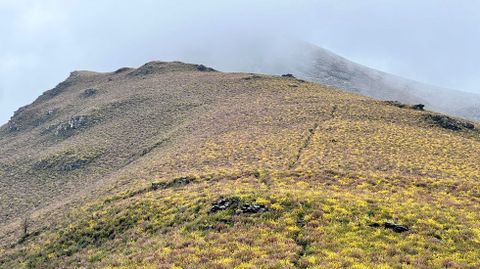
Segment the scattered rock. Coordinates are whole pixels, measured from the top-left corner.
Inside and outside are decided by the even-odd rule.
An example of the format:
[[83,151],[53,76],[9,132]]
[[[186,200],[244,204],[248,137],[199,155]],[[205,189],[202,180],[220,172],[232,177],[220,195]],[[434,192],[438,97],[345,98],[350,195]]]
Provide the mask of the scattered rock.
[[246,204],[242,206],[240,210],[241,210],[242,213],[251,213],[249,214],[258,213],[267,212],[268,210],[264,205],[250,204]]
[[76,116],[71,118],[68,122],[58,125],[55,132],[55,135],[59,136],[60,135],[67,135],[70,131],[81,128],[82,127],[86,125],[87,125],[88,121],[86,116]]
[[8,128],[9,132],[15,132],[19,130],[19,129],[16,123],[15,122],[11,122],[8,124]]
[[225,210],[229,208],[237,207],[239,204],[239,199],[237,198],[223,198],[219,200],[218,200],[213,203],[212,202],[212,206],[210,210],[211,213],[214,213],[218,211]]
[[384,103],[401,108],[405,108],[410,109],[424,111],[424,109],[425,105],[421,104],[410,105],[404,104],[400,102],[396,101],[384,101]]
[[[409,228],[403,225],[396,224],[392,222],[384,222],[383,226],[385,229],[389,229],[393,231],[398,233],[402,233],[410,230],[409,229]],[[368,226],[374,228],[378,228],[381,226],[380,224],[375,222],[376,223],[372,223],[368,224]]]
[[43,124],[49,121],[58,109],[50,109],[46,111],[42,109],[38,108],[33,108],[30,106],[26,106],[17,110],[7,123],[7,132],[14,132],[21,131],[30,130]]
[[400,233],[404,232],[409,231],[408,227],[401,225],[396,224],[391,222],[386,222],[385,221],[384,226],[386,229],[390,229],[394,231],[395,232]]
[[206,65],[201,64],[199,65],[197,65],[197,70],[203,72],[210,72],[215,71],[215,69],[208,67],[204,66]]
[[212,202],[212,206],[210,210],[211,213],[214,213],[218,211],[230,209],[235,210],[235,213],[240,214],[250,214],[267,212],[268,210],[269,209],[265,206],[252,203],[243,203],[236,197],[232,197],[234,198],[223,198],[213,203]]
[[447,129],[457,131],[464,129],[467,129],[472,130],[475,128],[474,124],[473,124],[469,122],[457,119],[452,118],[444,115],[428,115],[428,119],[434,123],[435,124],[445,129]]
[[153,190],[164,189],[166,184],[166,183],[161,182],[163,183],[152,182],[151,185],[151,189]]
[[84,90],[82,94],[82,97],[87,98],[95,95],[99,92],[98,91],[97,89],[90,88],[85,90]]
[[289,74],[285,74],[281,75],[281,77],[288,78],[294,78],[296,77],[292,74],[288,73]]

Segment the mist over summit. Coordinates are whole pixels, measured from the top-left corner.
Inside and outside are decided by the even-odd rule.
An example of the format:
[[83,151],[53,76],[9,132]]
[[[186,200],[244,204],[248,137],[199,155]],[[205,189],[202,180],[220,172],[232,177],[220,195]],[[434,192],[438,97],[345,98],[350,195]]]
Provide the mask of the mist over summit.
[[374,268],[383,269],[480,268],[480,108],[478,63],[480,59],[479,4],[474,2],[353,0],[217,1],[154,1],[4,0],[0,5],[0,269],[22,268],[185,269],[263,269]]

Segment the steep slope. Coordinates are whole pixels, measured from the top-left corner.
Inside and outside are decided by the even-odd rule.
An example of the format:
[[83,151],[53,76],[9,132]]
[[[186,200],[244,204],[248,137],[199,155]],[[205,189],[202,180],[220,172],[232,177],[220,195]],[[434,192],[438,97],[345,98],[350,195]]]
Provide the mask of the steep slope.
[[44,94],[32,104],[19,110],[0,131],[1,234],[0,267],[5,268],[213,268],[333,268],[342,267],[373,268],[406,268],[479,267],[480,231],[477,226],[480,216],[480,163],[480,134],[475,125],[461,120],[380,101],[289,77],[277,77],[239,73],[220,73],[202,66],[179,63],[151,62],[137,69],[121,69],[112,73],[75,72],[64,82]]
[[480,120],[480,114],[478,110],[480,106],[480,95],[428,85],[393,75],[358,64],[322,48],[310,44],[290,42],[286,44],[279,44],[272,53],[265,52],[262,61],[256,61],[252,66],[240,66],[241,70],[255,70],[259,72],[273,74],[292,73],[299,77],[319,83],[382,100],[394,100],[411,104],[423,103],[430,110],[451,114],[473,120]]

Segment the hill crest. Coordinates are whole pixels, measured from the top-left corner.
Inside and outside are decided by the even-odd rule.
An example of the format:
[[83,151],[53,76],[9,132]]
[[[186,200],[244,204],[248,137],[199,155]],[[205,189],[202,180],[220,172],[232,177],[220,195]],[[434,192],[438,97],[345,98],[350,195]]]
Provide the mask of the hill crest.
[[[287,76],[272,76],[243,73],[214,72],[199,65],[153,62],[138,68],[106,73],[79,72],[17,113],[11,120],[20,127],[13,132],[5,124],[0,135],[0,238],[9,246],[0,248],[0,268],[28,267],[33,268],[115,267],[196,268],[204,266],[218,268],[295,268],[349,266],[360,264],[366,267],[384,266],[439,267],[445,264],[474,267],[478,265],[478,235],[475,227],[479,219],[479,179],[480,138],[477,126],[466,121],[392,102],[380,101]],[[26,231],[22,234],[23,223],[28,223]]]

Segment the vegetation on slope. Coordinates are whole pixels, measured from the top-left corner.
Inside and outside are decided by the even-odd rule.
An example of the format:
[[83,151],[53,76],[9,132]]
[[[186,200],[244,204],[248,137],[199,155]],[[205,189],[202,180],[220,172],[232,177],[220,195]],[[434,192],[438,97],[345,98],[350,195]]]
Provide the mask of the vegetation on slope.
[[[147,68],[145,72],[126,70],[113,75],[129,77],[130,86],[145,85],[121,102],[134,102],[140,98],[150,104],[164,100],[174,103],[175,113],[168,114],[158,106],[137,108],[132,105],[123,110],[125,117],[133,120],[112,130],[105,128],[90,134],[88,130],[80,130],[62,142],[89,140],[94,133],[100,141],[116,132],[133,138],[141,128],[145,141],[132,150],[127,146],[132,140],[116,140],[125,157],[120,170],[113,173],[98,174],[102,161],[119,154],[104,143],[100,151],[80,150],[67,153],[68,158],[47,157],[48,163],[57,163],[78,156],[89,159],[88,166],[56,174],[83,173],[91,177],[107,175],[110,183],[96,187],[91,195],[85,192],[84,201],[65,208],[48,228],[41,216],[32,220],[38,225],[21,241],[0,249],[0,267],[9,268],[316,268],[478,268],[480,264],[480,230],[477,226],[480,216],[480,163],[480,133],[474,128],[449,129],[433,120],[431,112],[401,108],[287,77],[268,77],[244,74],[225,74],[217,72],[200,72],[191,66],[183,67],[175,65],[171,73],[164,68]],[[111,127],[112,114],[101,114],[105,118],[92,128]],[[150,120],[163,114],[162,120],[180,120],[179,124],[167,125]],[[183,103],[196,104],[194,110],[181,110]],[[157,127],[159,135],[147,135]],[[84,87],[70,94],[77,96]],[[171,91],[164,91],[165,84],[169,85]],[[448,117],[450,122],[462,122]],[[131,80],[139,73],[142,77]]]

